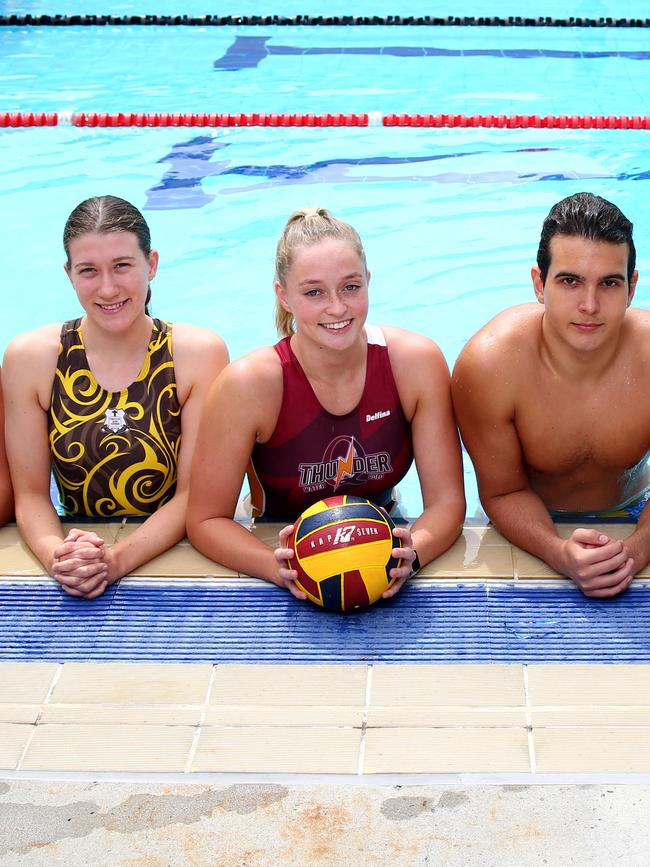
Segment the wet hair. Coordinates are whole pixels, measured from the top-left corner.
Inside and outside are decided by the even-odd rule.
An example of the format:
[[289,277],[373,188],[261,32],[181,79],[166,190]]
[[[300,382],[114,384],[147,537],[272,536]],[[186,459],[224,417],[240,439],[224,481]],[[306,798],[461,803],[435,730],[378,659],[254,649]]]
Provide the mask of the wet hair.
[[630,284],[635,269],[636,253],[632,236],[633,226],[616,205],[600,197],[588,192],[580,192],[563,199],[553,206],[543,224],[537,255],[537,263],[541,273],[542,283],[546,281],[551,259],[550,250],[550,240],[557,235],[584,237],[589,240],[619,244],[628,243],[628,254],[627,277]]
[[[65,225],[63,236],[63,244],[66,255],[68,268],[70,264],[69,246],[71,241],[85,234],[92,233],[101,234],[123,232],[129,232],[135,235],[140,249],[148,260],[151,250],[151,237],[149,227],[141,212],[133,205],[124,199],[109,195],[89,198],[81,202],[71,213]],[[149,315],[149,305],[151,298],[151,288],[149,285],[145,303],[145,313]]]
[[[288,272],[291,267],[296,248],[314,245],[328,238],[348,242],[359,256],[366,269],[366,259],[360,236],[351,225],[335,218],[327,209],[320,207],[305,207],[293,212],[287,221],[277,245],[276,255],[275,280],[284,286]],[[282,336],[290,336],[295,333],[295,326],[292,314],[284,308],[276,297],[275,322],[278,333]]]

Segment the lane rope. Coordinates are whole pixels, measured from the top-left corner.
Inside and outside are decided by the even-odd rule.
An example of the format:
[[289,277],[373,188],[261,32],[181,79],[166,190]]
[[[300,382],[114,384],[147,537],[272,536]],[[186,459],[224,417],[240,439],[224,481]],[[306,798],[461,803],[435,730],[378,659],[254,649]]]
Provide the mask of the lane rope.
[[625,129],[642,130],[650,129],[650,116],[580,115],[517,115],[419,114],[400,114],[372,111],[365,113],[238,113],[234,114],[222,113],[74,112],[67,110],[59,112],[40,112],[0,111],[0,128],[71,126],[78,127],[260,127],[378,127],[461,128],[556,129],[603,129],[614,130]]
[[398,15],[378,16],[346,16],[298,15],[294,16],[270,15],[146,15],[74,14],[27,14],[0,15],[0,26],[40,26],[196,26],[201,27],[218,26],[428,26],[504,27],[615,28],[644,28],[650,26],[650,18],[622,18],[604,17],[594,18],[571,16],[566,18],[515,16],[402,16]]

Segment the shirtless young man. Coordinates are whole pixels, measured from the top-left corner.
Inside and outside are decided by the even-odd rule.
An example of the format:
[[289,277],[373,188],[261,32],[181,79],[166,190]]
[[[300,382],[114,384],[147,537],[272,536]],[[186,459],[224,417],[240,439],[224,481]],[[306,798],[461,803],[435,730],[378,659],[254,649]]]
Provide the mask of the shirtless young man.
[[[589,193],[578,193],[555,204],[545,221],[532,278],[538,304],[525,304],[506,310],[494,318],[469,341],[457,361],[453,377],[454,404],[464,442],[476,468],[482,505],[495,526],[513,543],[541,558],[557,571],[572,578],[586,595],[596,597],[614,596],[627,588],[634,576],[650,559],[650,506],[644,507],[650,482],[646,459],[650,444],[650,402],[645,398],[650,377],[650,311],[629,309],[637,281],[632,225],[615,205]],[[550,512],[593,514],[621,508],[634,515],[634,505],[639,513],[636,531],[620,542],[590,527],[576,529],[566,541],[556,533]]]

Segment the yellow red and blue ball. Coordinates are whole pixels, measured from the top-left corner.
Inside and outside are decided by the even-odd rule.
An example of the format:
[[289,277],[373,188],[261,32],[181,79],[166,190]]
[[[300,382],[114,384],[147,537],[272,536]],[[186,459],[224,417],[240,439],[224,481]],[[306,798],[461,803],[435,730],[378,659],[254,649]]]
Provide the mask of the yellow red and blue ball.
[[345,611],[364,608],[376,602],[393,583],[389,570],[400,566],[401,561],[392,557],[392,549],[397,544],[392,536],[393,522],[385,510],[366,499],[354,496],[342,495],[324,499],[308,507],[296,521],[288,544],[294,551],[294,557],[288,565],[298,573],[296,584],[312,602],[330,610]]

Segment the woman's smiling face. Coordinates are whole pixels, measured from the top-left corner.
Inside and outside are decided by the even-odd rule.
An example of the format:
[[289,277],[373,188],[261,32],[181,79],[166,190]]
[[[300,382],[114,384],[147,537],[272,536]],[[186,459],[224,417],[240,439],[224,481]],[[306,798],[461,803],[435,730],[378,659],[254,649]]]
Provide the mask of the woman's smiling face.
[[327,238],[312,245],[299,247],[295,250],[284,284],[276,283],[276,292],[283,307],[292,313],[300,336],[331,348],[343,349],[352,345],[361,332],[367,316],[368,306],[368,284],[369,276],[362,258],[349,242],[331,238]]

